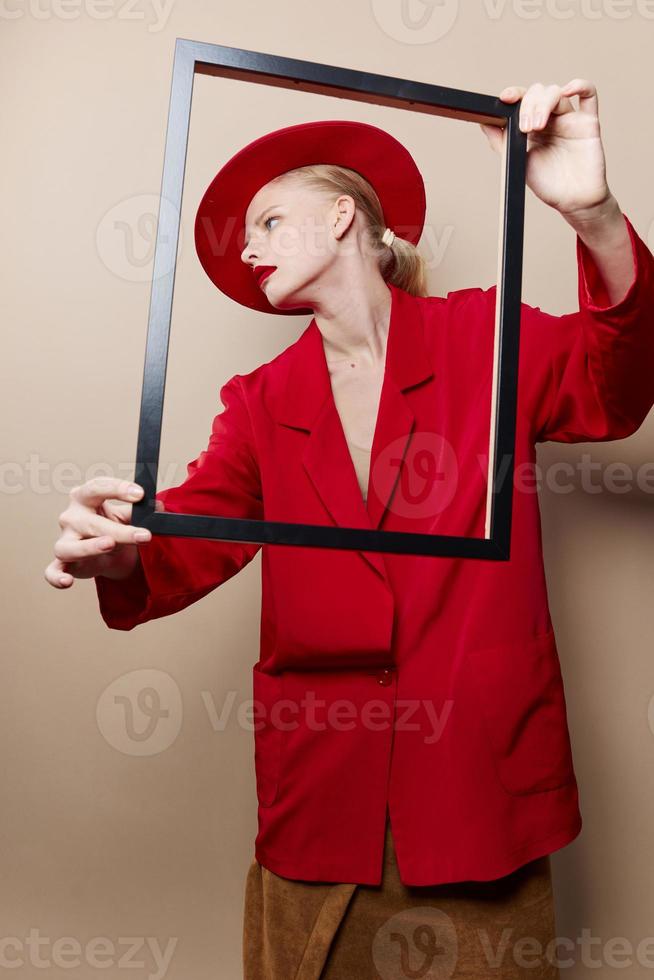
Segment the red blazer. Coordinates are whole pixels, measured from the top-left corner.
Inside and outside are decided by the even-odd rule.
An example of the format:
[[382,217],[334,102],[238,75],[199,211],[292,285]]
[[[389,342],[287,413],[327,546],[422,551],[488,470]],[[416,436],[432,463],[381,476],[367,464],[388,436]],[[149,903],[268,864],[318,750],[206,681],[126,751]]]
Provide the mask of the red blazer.
[[[262,549],[260,657],[252,669],[258,728],[254,735],[258,815],[255,855],[262,865],[288,878],[380,884],[386,812],[389,808],[401,879],[408,886],[498,877],[571,841],[582,828],[562,679],[547,597],[534,467],[537,443],[616,440],[636,432],[654,403],[654,258],[625,215],[633,249],[634,277],[626,295],[612,307],[590,252],[577,236],[579,311],[558,317],[522,304],[512,546],[510,561],[432,557],[156,536],[140,549],[141,563],[127,581],[95,580],[102,617],[109,627],[121,630],[180,611],[232,577]],[[189,466],[184,484],[156,494],[170,511],[391,530],[483,536],[491,395],[495,289],[474,287],[419,299],[391,285],[392,302],[384,381],[372,452],[368,503],[364,503],[334,401],[319,329],[313,319],[295,343],[247,375],[235,375],[219,390],[224,409],[215,417],[208,446]]]

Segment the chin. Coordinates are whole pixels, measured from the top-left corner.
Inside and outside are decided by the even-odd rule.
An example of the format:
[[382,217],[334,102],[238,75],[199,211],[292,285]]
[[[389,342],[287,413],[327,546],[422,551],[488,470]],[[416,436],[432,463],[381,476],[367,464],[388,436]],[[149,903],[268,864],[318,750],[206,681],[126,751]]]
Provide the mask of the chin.
[[292,295],[287,292],[277,291],[273,288],[264,289],[266,297],[271,305],[279,309],[286,309],[301,308],[310,305],[306,302],[298,298],[297,295]]

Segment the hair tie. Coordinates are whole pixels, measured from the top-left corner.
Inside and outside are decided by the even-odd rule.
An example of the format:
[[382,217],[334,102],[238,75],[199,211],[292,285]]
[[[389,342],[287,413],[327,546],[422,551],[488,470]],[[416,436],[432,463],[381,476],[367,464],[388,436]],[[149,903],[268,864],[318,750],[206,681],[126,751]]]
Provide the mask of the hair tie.
[[395,233],[391,229],[387,227],[384,232],[381,240],[385,244],[390,247],[392,245],[395,238]]

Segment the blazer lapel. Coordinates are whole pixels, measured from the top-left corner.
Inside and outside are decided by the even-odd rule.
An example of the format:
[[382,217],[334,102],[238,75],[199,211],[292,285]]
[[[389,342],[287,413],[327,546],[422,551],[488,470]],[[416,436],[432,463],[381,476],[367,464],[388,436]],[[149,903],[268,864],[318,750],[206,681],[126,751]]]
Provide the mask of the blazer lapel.
[[[304,467],[324,505],[337,525],[343,527],[378,529],[392,501],[415,422],[415,415],[406,391],[434,375],[425,345],[421,309],[417,298],[388,283],[391,293],[391,310],[384,376],[371,452],[369,485],[366,505],[360,491],[355,470],[333,395],[321,334],[314,317],[293,347],[290,366],[283,388],[275,403],[275,415],[278,423],[307,431],[309,435],[302,457]],[[363,558],[386,579],[386,569],[382,553],[359,551]]]

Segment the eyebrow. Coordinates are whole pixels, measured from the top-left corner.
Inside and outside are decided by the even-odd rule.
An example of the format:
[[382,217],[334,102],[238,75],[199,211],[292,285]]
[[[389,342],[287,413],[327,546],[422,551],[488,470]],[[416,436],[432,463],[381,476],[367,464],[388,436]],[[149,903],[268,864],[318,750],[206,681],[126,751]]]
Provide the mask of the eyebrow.
[[[262,210],[259,215],[255,221],[255,224],[259,224],[259,223],[263,217],[269,210],[282,206],[283,205],[275,204],[276,205],[271,205]],[[249,235],[245,240],[244,247],[246,247],[249,241]]]

